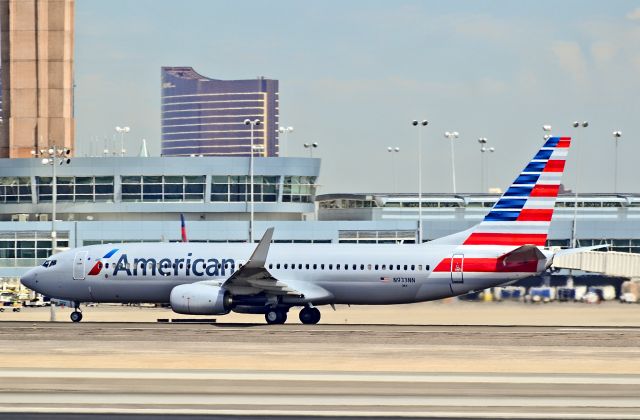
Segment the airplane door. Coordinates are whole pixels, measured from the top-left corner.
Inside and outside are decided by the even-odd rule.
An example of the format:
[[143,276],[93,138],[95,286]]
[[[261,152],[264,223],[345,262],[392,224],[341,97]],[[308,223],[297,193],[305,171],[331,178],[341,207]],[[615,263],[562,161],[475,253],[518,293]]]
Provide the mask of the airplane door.
[[451,261],[451,282],[460,284],[463,283],[464,261],[464,254],[453,254]]
[[85,280],[85,264],[88,253],[87,251],[81,251],[76,253],[74,258],[73,273],[73,280]]

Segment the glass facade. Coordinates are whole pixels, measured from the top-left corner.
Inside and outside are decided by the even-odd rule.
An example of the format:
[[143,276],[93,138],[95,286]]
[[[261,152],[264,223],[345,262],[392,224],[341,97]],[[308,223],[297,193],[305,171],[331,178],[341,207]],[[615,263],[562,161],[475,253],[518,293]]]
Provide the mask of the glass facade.
[[[211,197],[211,202],[240,202],[249,201],[249,197],[251,189],[249,176],[212,176]],[[279,177],[275,176],[254,176],[253,190],[254,196],[253,202],[276,202],[278,197],[279,185]]]
[[32,196],[31,181],[30,177],[0,177],[0,203],[27,203],[32,202]]
[[[138,175],[130,176],[124,175],[119,177],[120,185],[120,195],[115,190],[114,176],[61,177],[57,177],[57,202],[141,202],[145,203],[160,202],[205,202],[205,196],[207,177],[198,175]],[[269,203],[285,202],[292,203],[310,203],[314,201],[316,176],[302,176],[254,175],[253,185],[254,195],[253,201]],[[248,202],[251,188],[251,177],[246,175],[212,175],[210,184],[211,190],[209,198],[210,202]],[[0,177],[0,203],[32,203],[31,177]],[[36,199],[38,203],[51,203],[53,190],[52,178],[35,176]]]
[[[52,245],[50,232],[32,231],[26,231],[24,232],[0,232],[0,267],[32,267],[41,264],[44,259],[51,255],[51,249]],[[69,248],[69,232],[57,231],[57,248]]]
[[205,176],[122,176],[122,201],[147,202],[203,202],[205,189]]
[[162,155],[169,156],[206,155],[211,156],[251,156],[251,127],[244,124],[245,119],[260,119],[261,125],[254,127],[253,145],[262,148],[253,150],[254,156],[278,156],[278,81],[270,79],[239,80],[227,81],[211,79],[200,75],[192,67],[163,67],[161,71],[162,85]]
[[[112,202],[114,199],[114,177],[110,176],[88,176],[84,177],[57,177],[57,200],[63,202]],[[53,192],[52,177],[36,177],[37,193],[38,202],[51,202]]]
[[285,176],[284,179],[282,202],[307,203],[314,201],[315,191],[315,184],[316,178],[308,176]]

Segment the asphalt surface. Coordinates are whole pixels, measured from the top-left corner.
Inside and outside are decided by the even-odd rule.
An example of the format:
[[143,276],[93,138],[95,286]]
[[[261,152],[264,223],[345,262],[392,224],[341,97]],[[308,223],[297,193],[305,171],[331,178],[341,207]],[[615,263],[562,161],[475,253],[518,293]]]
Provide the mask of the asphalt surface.
[[427,325],[291,325],[271,326],[256,324],[55,323],[3,322],[0,329],[0,418],[51,418],[52,413],[74,414],[83,419],[120,418],[198,418],[180,416],[247,416],[257,418],[286,418],[290,416],[362,416],[452,418],[569,418],[640,419],[640,327],[445,326]]

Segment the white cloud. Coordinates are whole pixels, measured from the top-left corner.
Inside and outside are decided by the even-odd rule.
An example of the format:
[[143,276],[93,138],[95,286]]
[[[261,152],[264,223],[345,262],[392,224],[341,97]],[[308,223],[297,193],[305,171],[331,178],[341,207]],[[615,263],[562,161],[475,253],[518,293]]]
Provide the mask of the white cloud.
[[599,41],[592,44],[591,49],[591,54],[593,58],[597,64],[602,65],[606,64],[612,61],[616,54],[618,49],[612,44],[608,42],[603,41]]
[[557,41],[552,44],[552,50],[558,61],[559,66],[575,80],[579,84],[586,84],[588,80],[587,64],[581,49],[578,43],[569,41]]
[[640,20],[640,7],[631,11],[626,15],[627,19],[636,21]]

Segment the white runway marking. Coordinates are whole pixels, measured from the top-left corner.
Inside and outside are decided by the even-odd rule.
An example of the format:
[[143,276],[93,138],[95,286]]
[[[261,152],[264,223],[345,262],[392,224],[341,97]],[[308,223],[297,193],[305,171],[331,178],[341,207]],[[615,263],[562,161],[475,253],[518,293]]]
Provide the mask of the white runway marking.
[[107,370],[95,369],[7,369],[0,370],[0,379],[23,378],[95,379],[150,379],[205,380],[286,381],[320,381],[324,382],[343,381],[368,382],[447,383],[540,384],[567,384],[640,385],[640,375],[635,374],[623,375],[579,374],[574,375],[562,374],[440,374],[345,372],[334,372],[268,371],[258,372],[235,370],[224,371],[212,370],[132,370],[112,369]]

